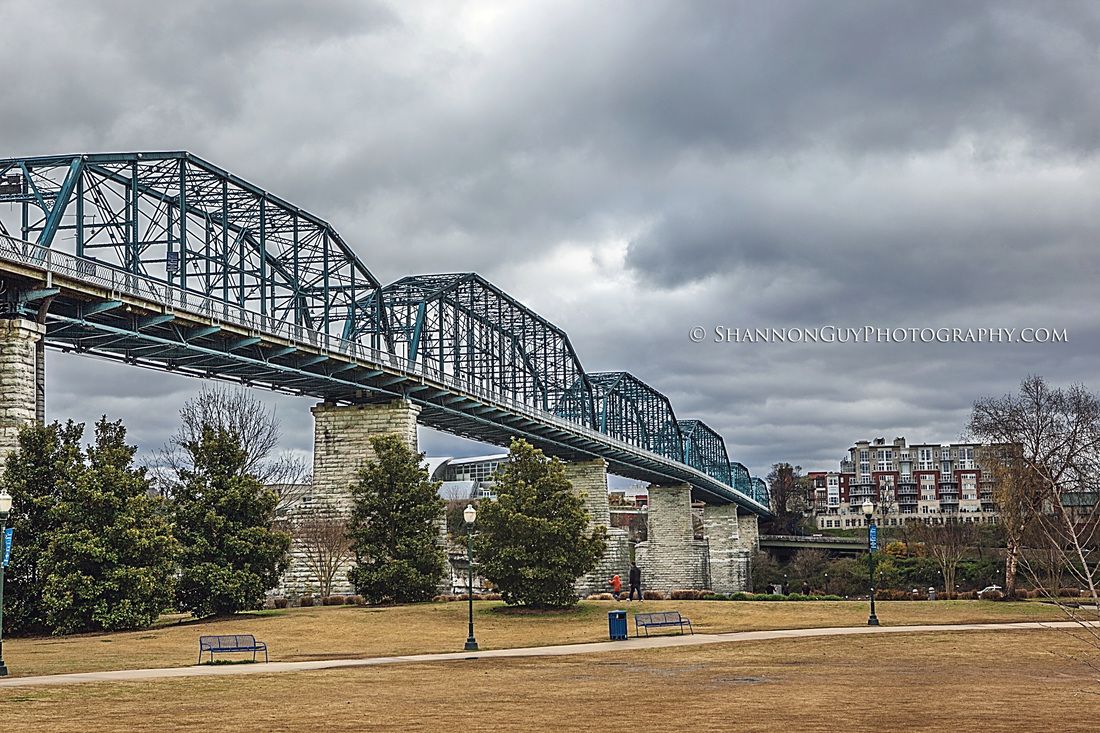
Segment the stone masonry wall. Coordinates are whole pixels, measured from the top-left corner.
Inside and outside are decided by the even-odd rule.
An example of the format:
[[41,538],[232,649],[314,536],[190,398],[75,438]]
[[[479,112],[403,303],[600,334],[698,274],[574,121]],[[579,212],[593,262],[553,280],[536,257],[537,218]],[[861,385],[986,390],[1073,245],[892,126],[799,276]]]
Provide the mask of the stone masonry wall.
[[758,552],[760,547],[759,538],[758,516],[743,511],[738,514],[739,536],[739,545],[744,549],[752,553]]
[[[341,406],[322,403],[311,408],[315,423],[314,444],[313,487],[309,505],[323,506],[344,516],[350,516],[352,506],[350,488],[360,466],[376,457],[369,441],[370,437],[382,434],[398,434],[413,451],[418,451],[417,420],[419,408],[406,401],[398,400],[390,403]],[[300,594],[308,590],[317,593],[319,589],[305,561],[303,548],[292,542],[289,567],[275,592],[281,595]],[[333,587],[333,594],[349,594],[355,592],[347,578],[350,563],[338,572]],[[310,511],[309,506],[305,506],[298,511]]]
[[606,461],[602,459],[588,461],[565,463],[565,473],[572,483],[575,491],[584,497],[589,517],[589,529],[599,526],[607,527],[607,548],[595,569],[578,580],[576,584],[577,594],[583,598],[589,594],[610,591],[608,581],[616,574],[620,575],[625,589],[628,585],[628,572],[630,565],[629,533],[624,529],[610,528],[610,510],[608,501]]
[[666,592],[675,589],[701,589],[707,587],[709,580],[708,546],[706,540],[695,540],[691,517],[690,486],[684,484],[671,486],[650,486],[648,494],[648,540],[635,546],[636,560],[642,572],[642,589]]
[[420,409],[405,400],[397,400],[389,403],[342,406],[320,403],[311,409],[315,423],[313,469],[314,501],[326,501],[340,507],[350,509],[349,487],[361,466],[376,457],[369,441],[370,437],[383,434],[398,434],[414,452],[418,450],[417,433],[417,419]]
[[18,448],[18,433],[20,428],[34,422],[36,418],[36,344],[44,335],[44,327],[34,321],[23,319],[0,319],[0,460],[10,451]]
[[[731,593],[751,590],[751,562],[753,550],[745,544],[746,539],[741,532],[741,521],[735,504],[705,506],[703,514],[705,531],[709,542],[709,554],[711,589],[719,593]],[[746,523],[746,536],[749,531]]]

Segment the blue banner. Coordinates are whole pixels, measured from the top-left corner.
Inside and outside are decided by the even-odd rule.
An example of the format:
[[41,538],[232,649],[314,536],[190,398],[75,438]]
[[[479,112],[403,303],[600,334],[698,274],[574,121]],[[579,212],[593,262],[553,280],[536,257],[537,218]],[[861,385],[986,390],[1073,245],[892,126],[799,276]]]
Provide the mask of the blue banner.
[[877,550],[877,525],[871,525],[869,529],[869,543],[872,550]]
[[6,568],[9,564],[11,551],[13,540],[13,528],[8,528],[4,530],[3,545],[3,549],[2,566]]

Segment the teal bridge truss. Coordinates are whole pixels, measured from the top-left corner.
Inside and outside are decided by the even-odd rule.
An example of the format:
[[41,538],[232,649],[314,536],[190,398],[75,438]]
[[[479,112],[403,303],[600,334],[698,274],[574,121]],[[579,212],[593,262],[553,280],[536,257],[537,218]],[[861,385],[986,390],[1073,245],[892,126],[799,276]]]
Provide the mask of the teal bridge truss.
[[666,395],[627,372],[585,372],[567,333],[475,273],[414,275],[383,286],[328,222],[186,151],[0,158],[0,315],[37,318],[46,325],[46,345],[67,352],[91,354],[154,369],[225,380],[344,404],[404,398],[421,407],[420,422],[431,427],[501,446],[517,435],[566,460],[604,458],[613,473],[657,483],[688,482],[696,498],[713,503],[735,503],[760,516],[769,514],[766,484],[729,457],[722,437],[700,420],[678,420]]

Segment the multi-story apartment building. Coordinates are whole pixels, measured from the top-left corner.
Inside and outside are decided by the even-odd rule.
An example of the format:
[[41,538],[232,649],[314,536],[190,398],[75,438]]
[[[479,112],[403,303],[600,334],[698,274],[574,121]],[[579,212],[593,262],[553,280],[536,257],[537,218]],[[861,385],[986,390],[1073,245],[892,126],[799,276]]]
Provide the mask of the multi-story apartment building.
[[820,529],[840,529],[866,526],[861,506],[867,497],[877,504],[876,522],[892,526],[914,520],[934,523],[949,518],[978,523],[995,523],[997,519],[991,475],[979,463],[981,445],[969,443],[907,445],[904,438],[899,437],[889,444],[883,438],[856,442],[836,472],[808,472],[814,491],[813,508],[816,526]]

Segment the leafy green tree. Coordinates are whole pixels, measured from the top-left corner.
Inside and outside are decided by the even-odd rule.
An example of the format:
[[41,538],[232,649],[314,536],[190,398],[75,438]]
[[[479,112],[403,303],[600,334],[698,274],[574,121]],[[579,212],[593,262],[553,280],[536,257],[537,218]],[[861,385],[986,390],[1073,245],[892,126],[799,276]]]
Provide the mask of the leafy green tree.
[[829,581],[829,593],[841,595],[860,595],[869,592],[867,557],[857,559],[845,558],[833,561],[828,567]]
[[180,544],[181,570],[177,588],[177,605],[197,617],[229,614],[262,606],[265,592],[276,585],[279,575],[286,566],[290,540],[288,533],[272,529],[278,497],[244,469],[248,456],[234,432],[204,426],[197,439],[184,442],[182,447],[188,454],[190,467],[180,471],[178,484],[172,489],[175,535]]
[[12,496],[13,506],[7,525],[15,532],[10,564],[5,570],[4,633],[44,633],[49,631],[44,595],[47,573],[44,565],[47,549],[55,531],[58,517],[54,510],[66,486],[74,482],[83,469],[80,444],[84,426],[70,421],[64,424],[32,425],[20,429],[18,449],[6,456],[2,484]]
[[900,587],[904,589],[911,589],[915,588],[924,593],[928,587],[936,587],[942,584],[938,565],[933,558],[922,556],[911,556],[906,558],[895,557],[893,561],[898,570],[900,577]]
[[483,575],[497,587],[507,604],[522,604],[539,608],[572,606],[577,599],[574,587],[577,578],[594,569],[605,548],[605,530],[600,526],[588,532],[588,518],[583,499],[575,493],[560,461],[546,458],[542,452],[523,440],[512,440],[510,460],[498,470],[495,489],[499,498],[494,502],[482,502],[479,508],[475,539],[475,562],[480,564]]
[[902,588],[902,575],[893,557],[884,553],[876,553],[874,566],[875,568],[875,587],[879,589],[898,589]]
[[429,600],[435,593],[444,570],[442,549],[438,545],[438,521],[442,518],[444,503],[438,494],[439,482],[432,482],[422,464],[424,455],[415,453],[396,435],[379,435],[369,439],[377,459],[365,463],[351,489],[354,504],[349,529],[356,561],[348,577],[358,592],[372,603],[392,602],[401,603]]
[[59,488],[57,499],[51,509],[54,527],[42,561],[46,575],[42,596],[46,611],[46,622],[55,634],[140,628],[152,624],[171,601],[176,545],[160,499],[153,496],[145,469],[132,467],[136,447],[125,444],[126,431],[121,422],[110,422],[104,417],[95,426],[95,443],[87,449],[85,467]]

